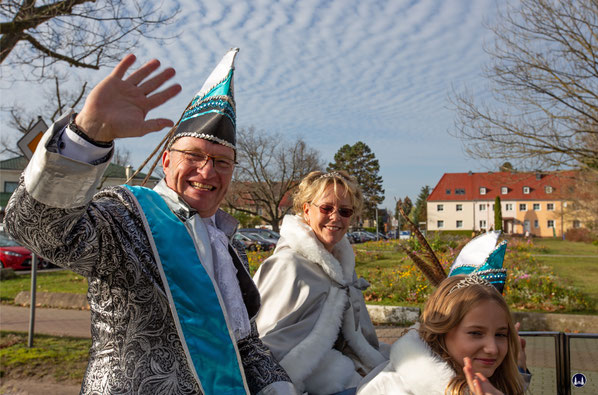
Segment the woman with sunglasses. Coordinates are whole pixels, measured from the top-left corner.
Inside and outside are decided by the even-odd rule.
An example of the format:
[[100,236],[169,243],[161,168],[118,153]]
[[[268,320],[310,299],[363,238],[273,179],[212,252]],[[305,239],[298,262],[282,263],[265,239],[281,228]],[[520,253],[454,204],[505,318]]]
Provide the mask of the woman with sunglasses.
[[382,352],[361,293],[369,284],[362,278],[358,279],[355,270],[355,259],[352,247],[345,236],[351,222],[358,214],[363,204],[363,196],[354,178],[342,170],[328,173],[312,172],[300,184],[293,200],[295,215],[285,215],[281,229],[281,237],[273,255],[262,264],[254,278],[262,297],[262,306],[255,321],[262,339],[288,373],[298,390],[312,394],[352,394],[362,378],[375,367],[388,359],[388,344]]

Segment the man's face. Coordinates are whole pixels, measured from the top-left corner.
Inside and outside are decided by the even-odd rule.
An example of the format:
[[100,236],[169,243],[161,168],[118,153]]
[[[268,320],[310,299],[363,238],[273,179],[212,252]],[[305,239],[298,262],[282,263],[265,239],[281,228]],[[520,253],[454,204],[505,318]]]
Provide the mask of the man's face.
[[206,154],[224,161],[234,161],[234,149],[202,139],[191,137],[181,137],[173,145],[170,150],[165,151],[162,158],[162,162],[167,185],[179,194],[189,206],[197,210],[200,216],[204,218],[209,217],[215,214],[226,193],[232,178],[233,171],[217,171],[211,158],[201,169],[192,156],[179,151],[195,154]]

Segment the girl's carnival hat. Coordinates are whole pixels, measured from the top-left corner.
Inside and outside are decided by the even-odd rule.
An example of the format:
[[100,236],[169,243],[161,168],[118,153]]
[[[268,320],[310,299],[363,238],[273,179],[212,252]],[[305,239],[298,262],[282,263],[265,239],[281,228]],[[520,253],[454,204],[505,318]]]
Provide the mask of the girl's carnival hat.
[[[495,287],[502,294],[507,276],[506,269],[503,269],[503,263],[506,250],[506,240],[496,245],[501,231],[490,231],[482,234],[469,241],[463,248],[451,266],[448,276],[461,275],[468,275],[465,279],[461,280],[449,293],[456,289],[465,287],[476,283]],[[405,245],[399,243],[399,247],[403,249],[421,271],[434,286],[438,286],[447,276],[438,258],[424,236],[408,217],[402,209],[398,207],[399,212],[412,229],[423,248],[422,253],[417,253]]]
[[234,60],[239,48],[233,48],[227,52],[189,104],[182,115],[168,144],[168,148],[180,137],[189,136],[209,140],[234,149],[236,145],[236,114],[233,83]]
[[501,231],[492,231],[480,235],[471,240],[461,251],[452,265],[448,277],[463,274],[476,277],[486,281],[496,287],[498,291],[502,293],[507,276],[506,269],[502,268],[507,244],[506,239],[497,245],[496,244]]

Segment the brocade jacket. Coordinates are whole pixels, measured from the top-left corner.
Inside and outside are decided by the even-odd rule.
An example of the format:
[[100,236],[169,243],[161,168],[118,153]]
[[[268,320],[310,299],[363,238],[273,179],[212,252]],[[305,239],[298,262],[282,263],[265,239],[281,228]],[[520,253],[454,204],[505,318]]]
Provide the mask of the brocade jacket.
[[[81,390],[81,394],[201,394],[202,390],[191,369],[170,307],[165,288],[144,224],[144,216],[130,191],[123,187],[111,187],[97,192],[97,187],[110,158],[96,165],[75,161],[52,151],[58,134],[65,126],[67,118],[63,117],[45,134],[7,207],[5,221],[8,232],[36,253],[56,264],[87,277],[89,286],[87,296],[90,304],[92,346]],[[259,338],[256,327],[252,320],[252,333],[235,343],[250,393],[291,394],[295,393],[289,378]],[[260,308],[259,294],[248,273],[246,253],[236,250],[231,243],[229,249],[235,265],[243,299],[251,320]],[[184,222],[185,216],[194,214],[181,200],[180,210],[174,213]],[[233,218],[221,211],[216,214],[216,226]],[[237,224],[222,230],[230,237]]]

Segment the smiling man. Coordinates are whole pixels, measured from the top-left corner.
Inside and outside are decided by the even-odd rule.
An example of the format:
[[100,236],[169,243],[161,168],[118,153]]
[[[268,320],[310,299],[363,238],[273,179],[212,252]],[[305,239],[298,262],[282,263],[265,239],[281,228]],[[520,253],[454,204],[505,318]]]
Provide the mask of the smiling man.
[[123,186],[96,191],[112,156],[115,138],[142,136],[174,124],[166,119],[145,119],[148,112],[175,96],[182,89],[177,84],[157,92],[174,74],[174,69],[167,69],[152,76],[159,66],[158,60],[151,61],[124,78],[136,58],[132,55],[125,57],[108,76],[92,90],[79,114],[69,113],[56,122],[44,136],[7,207],[6,222],[8,231],[41,256],[87,277],[92,320],[92,347],[81,393],[158,394],[294,394],[295,390],[287,375],[260,340],[253,319],[260,307],[259,294],[248,273],[246,255],[230,242],[238,222],[219,208],[230,184],[235,165],[236,122],[233,92],[233,66],[237,48],[227,53],[186,109],[170,138],[162,159],[165,178],[153,189]]

